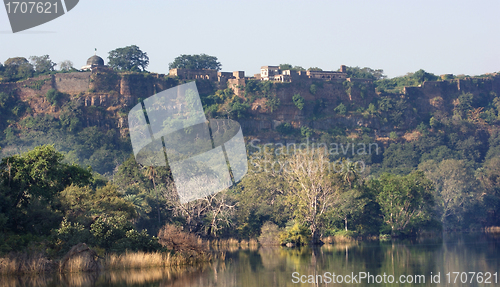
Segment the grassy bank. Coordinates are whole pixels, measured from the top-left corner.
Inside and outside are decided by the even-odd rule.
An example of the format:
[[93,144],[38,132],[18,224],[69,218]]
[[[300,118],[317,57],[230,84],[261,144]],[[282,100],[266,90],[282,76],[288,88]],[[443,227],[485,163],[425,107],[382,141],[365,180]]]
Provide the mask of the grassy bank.
[[121,254],[107,254],[96,259],[97,267],[95,270],[88,268],[92,264],[87,256],[75,256],[70,258],[63,263],[62,260],[52,260],[41,254],[29,255],[25,253],[21,254],[12,254],[6,257],[0,258],[0,274],[4,275],[25,274],[37,274],[57,272],[62,273],[69,273],[87,271],[110,270],[138,269],[145,268],[161,268],[188,265],[193,265],[204,262],[209,262],[218,259],[225,259],[225,252],[211,253],[205,252],[201,253],[195,252],[171,253],[165,252],[155,252],[151,253],[141,252],[128,252]]

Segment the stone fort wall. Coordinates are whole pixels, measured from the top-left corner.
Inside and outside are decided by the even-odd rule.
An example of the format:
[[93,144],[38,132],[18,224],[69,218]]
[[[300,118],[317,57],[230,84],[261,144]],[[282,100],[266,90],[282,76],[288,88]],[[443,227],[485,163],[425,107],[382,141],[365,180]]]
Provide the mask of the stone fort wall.
[[91,72],[76,72],[72,73],[57,74],[53,75],[53,88],[61,92],[71,94],[77,94],[83,92],[85,92],[89,90]]

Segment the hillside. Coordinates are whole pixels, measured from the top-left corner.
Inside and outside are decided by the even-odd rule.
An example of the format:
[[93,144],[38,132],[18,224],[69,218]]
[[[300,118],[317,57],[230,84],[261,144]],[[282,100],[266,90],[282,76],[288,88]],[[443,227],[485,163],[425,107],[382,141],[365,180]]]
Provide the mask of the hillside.
[[[414,82],[415,86],[386,91],[388,80],[373,80],[350,78],[345,81],[330,81],[311,79],[288,83],[251,80],[237,87],[238,95],[221,83],[197,79],[197,84],[208,117],[230,117],[238,120],[242,125],[244,134],[249,140],[256,139],[262,143],[299,142],[305,137],[322,142],[360,140],[380,143],[381,153],[395,143],[402,147],[419,142],[425,133],[425,138],[441,138],[436,147],[443,145],[453,150],[469,139],[474,139],[474,156],[468,157],[478,164],[484,160],[489,149],[488,142],[498,129],[498,111],[500,87],[500,75],[493,74],[482,77],[465,77],[447,80]],[[68,153],[68,158],[72,161],[91,166],[97,172],[110,175],[131,153],[126,116],[129,109],[142,100],[155,93],[187,81],[163,75],[144,73],[119,73],[105,71],[62,73],[42,76],[20,82],[0,84],[1,138],[3,156],[23,151],[40,144],[54,144],[58,150]],[[383,163],[385,158],[380,154],[367,161],[379,166],[397,168],[396,164]],[[424,154],[433,152],[430,146],[428,150],[421,150]]]
[[[147,228],[149,235],[155,235],[165,223],[181,224],[191,232],[208,237],[257,238],[265,221],[269,221],[287,230],[307,227],[316,242],[320,237],[341,233],[349,221],[350,231],[360,235],[379,234],[408,235],[426,229],[474,229],[499,225],[500,187],[500,134],[499,130],[500,92],[500,75],[494,74],[477,77],[439,77],[421,70],[398,78],[386,79],[351,73],[356,69],[347,68],[347,78],[338,80],[303,79],[286,83],[242,78],[222,82],[206,79],[195,80],[208,118],[233,118],[242,124],[250,162],[248,174],[234,187],[215,196],[185,205],[179,204],[170,171],[163,167],[150,168],[137,164],[133,158],[127,125],[127,112],[142,99],[191,79],[147,73],[118,73],[109,69],[90,72],[57,73],[21,81],[0,84],[1,150],[4,159],[3,182],[10,191],[10,161],[18,158],[6,156],[30,150],[39,145],[50,144],[64,154],[64,161],[92,167],[93,171],[113,180],[111,196],[123,199],[134,206],[135,214],[134,224],[139,231]],[[324,174],[313,171],[314,181],[326,185],[321,189],[330,201],[326,212],[318,214],[294,202],[315,188],[298,188],[294,174],[284,171],[284,164],[300,166],[300,160],[313,162],[325,160],[338,172]],[[390,210],[395,195],[417,213],[400,214],[408,224],[400,225],[387,218],[398,210]],[[289,153],[289,146],[299,144],[310,152],[305,155]],[[86,187],[98,194],[102,192],[96,186],[104,182],[94,173],[93,185]],[[62,195],[85,192],[69,188],[53,202],[55,211]],[[48,235],[56,223],[38,233]],[[41,151],[37,150],[24,154],[30,164],[29,157]],[[92,228],[87,218],[83,225]],[[317,154],[322,146],[326,154]],[[9,223],[15,231],[15,220]],[[330,193],[337,188],[342,193]],[[54,211],[60,221],[62,215]],[[307,174],[306,185],[311,183]],[[49,147],[42,150],[53,152]]]

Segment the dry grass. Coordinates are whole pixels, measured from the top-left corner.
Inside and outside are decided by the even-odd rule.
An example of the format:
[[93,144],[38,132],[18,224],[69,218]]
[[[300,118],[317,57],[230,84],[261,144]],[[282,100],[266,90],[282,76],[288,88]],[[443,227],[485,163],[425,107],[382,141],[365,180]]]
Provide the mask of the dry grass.
[[[193,265],[218,259],[225,260],[225,252],[219,252],[214,254],[206,252],[179,252],[174,254],[157,252],[152,253],[138,252],[127,252],[123,254],[107,254],[104,259],[100,259],[100,265],[109,270],[118,270],[139,269],[155,267],[171,267],[185,265]],[[75,273],[88,271],[88,262],[83,256],[76,256],[68,259],[65,263],[63,268],[60,261],[52,261],[41,255],[29,257],[25,255],[18,255],[4,258],[0,258],[0,275],[11,275],[24,274],[43,273],[57,270],[61,273]]]
[[53,266],[52,262],[49,260],[41,253],[29,254],[23,253],[25,254],[14,254],[0,259],[0,274],[12,274],[35,273],[43,273],[47,272],[51,270]]
[[65,268],[61,268],[61,272],[64,269],[65,272],[69,272],[71,273],[83,271],[86,264],[86,263],[83,257],[82,256],[79,256],[68,259]]
[[403,138],[407,141],[409,142],[418,140],[422,135],[419,131],[413,131],[411,132],[407,132],[401,137]]
[[108,270],[129,269],[136,269],[156,267],[168,267],[186,265],[192,265],[204,262],[208,262],[217,259],[225,259],[225,253],[212,254],[206,253],[184,252],[175,254],[155,252],[156,253],[132,252],[128,252],[124,254],[110,254],[105,256],[103,267]]
[[168,254],[163,254],[159,252],[152,253],[136,252],[127,252],[124,254],[109,254],[105,256],[105,263],[104,265],[106,269],[133,269],[155,267],[160,267],[167,266],[171,265],[172,261],[172,257]]

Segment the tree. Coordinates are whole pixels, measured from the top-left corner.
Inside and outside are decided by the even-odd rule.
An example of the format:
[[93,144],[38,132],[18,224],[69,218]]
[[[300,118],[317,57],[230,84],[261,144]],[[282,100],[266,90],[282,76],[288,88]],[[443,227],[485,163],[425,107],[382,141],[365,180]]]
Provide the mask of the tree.
[[470,212],[474,204],[478,198],[476,190],[478,183],[472,173],[467,167],[463,160],[447,159],[438,163],[432,160],[427,161],[419,165],[419,169],[425,172],[426,177],[430,179],[434,185],[434,196],[436,200],[436,211],[439,215],[445,229],[452,229],[464,227],[467,228],[470,226],[463,224],[469,222],[466,218],[467,213]]
[[317,67],[311,67],[306,70],[310,71],[323,71],[321,68]]
[[59,66],[59,70],[62,71],[69,71],[74,69],[73,62],[69,60],[64,60],[58,64]]
[[27,78],[33,76],[34,71],[33,67],[26,58],[22,57],[11,58],[7,59],[4,63],[5,68],[4,75],[8,80],[13,81]]
[[419,229],[432,220],[432,209],[434,205],[434,199],[432,193],[432,182],[427,179],[422,171],[416,171],[404,176],[400,176],[389,174],[383,174],[379,179],[370,181],[369,184],[370,188],[374,189],[377,196],[377,201],[380,205],[384,220],[390,229],[392,235],[396,235],[409,234]]
[[486,215],[486,220],[485,225],[494,226],[498,226],[500,219],[500,157],[492,157],[491,159],[484,163],[483,168],[478,169],[478,177],[485,192],[481,194],[481,200],[484,206],[484,211]]
[[358,67],[346,67],[347,77],[352,78],[363,78],[367,79],[378,80],[385,79],[386,77],[383,73],[383,69],[376,69],[376,70],[366,67],[362,68]]
[[116,70],[123,71],[145,71],[145,70],[149,64],[149,58],[146,53],[140,50],[138,46],[133,45],[122,48],[118,48],[109,52],[108,58],[110,67]]
[[221,70],[221,64],[215,56],[210,56],[205,54],[193,55],[187,55],[183,54],[175,58],[173,62],[169,64],[169,69],[180,69],[178,68],[187,69],[192,69],[199,70],[204,69]]
[[57,64],[51,61],[49,57],[49,55],[45,55],[41,56],[30,56],[30,61],[33,66],[34,67],[37,74],[40,74],[48,72],[54,71],[54,68]]
[[57,215],[55,211],[58,204],[56,195],[66,187],[72,184],[82,186],[90,184],[92,177],[91,171],[77,166],[63,163],[63,155],[55,150],[53,146],[41,146],[22,154],[3,158],[0,164],[0,188],[3,188],[0,211],[8,215],[9,220],[7,226],[12,230],[16,230],[20,232],[29,232],[43,234],[48,234],[53,225],[57,223]]
[[284,70],[302,71],[306,71],[305,70],[303,67],[299,66],[293,66],[290,64],[280,64],[279,67],[279,69],[283,71]]
[[321,149],[317,149],[310,152],[301,152],[299,151],[291,156],[285,169],[284,175],[290,183],[289,189],[286,195],[289,203],[296,208],[294,210],[294,215],[297,220],[310,228],[312,240],[313,243],[318,243],[325,214],[330,210],[345,187],[341,182],[339,175],[331,170],[331,164],[325,150]]

